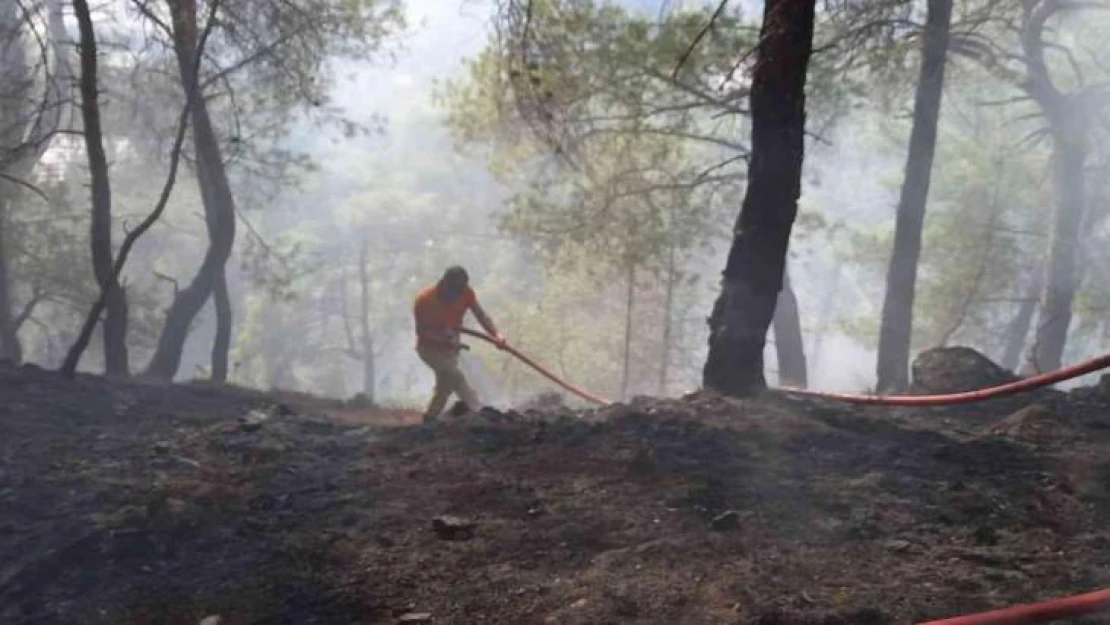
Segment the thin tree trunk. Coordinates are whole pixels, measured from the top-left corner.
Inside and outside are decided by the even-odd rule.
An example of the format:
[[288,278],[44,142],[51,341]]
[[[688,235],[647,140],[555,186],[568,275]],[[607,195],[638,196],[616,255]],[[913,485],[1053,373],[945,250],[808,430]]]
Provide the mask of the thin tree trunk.
[[1043,272],[1039,271],[1032,281],[1016,315],[1009,325],[1006,332],[1006,341],[1000,365],[1011,371],[1018,371],[1021,364],[1020,359],[1026,343],[1043,286]]
[[1046,371],[1060,368],[1072,317],[1072,305],[1078,285],[1077,256],[1081,234],[1085,187],[1084,166],[1086,149],[1078,129],[1065,128],[1056,131],[1056,146],[1054,150],[1056,192],[1058,204],[1055,211],[1050,240],[1049,260],[1044,278],[1044,290],[1039,323],[1030,359],[1035,370]]
[[[213,287],[213,302],[215,313],[216,327],[211,356],[211,380],[221,384],[227,382],[229,357],[233,327],[233,313],[226,280],[226,265],[217,270]],[[196,173],[204,204],[215,202],[209,169],[203,161],[197,161]],[[217,227],[210,212],[206,211],[205,220],[210,239],[214,236],[214,232]]]
[[8,266],[7,244],[8,238],[8,201],[0,192],[0,360],[9,360],[17,364],[22,362],[23,356],[22,344],[19,339],[14,323],[12,293],[12,281]]
[[752,149],[745,197],[740,211],[722,281],[722,287],[709,320],[708,356],[703,371],[703,387],[736,396],[749,395],[766,389],[763,356],[768,331],[782,286],[791,231],[796,216],[804,154],[805,86],[814,28],[814,0],[768,0],[765,4],[758,51],[751,90]]
[[211,358],[211,380],[222,384],[228,381],[228,369],[233,323],[233,316],[226,278],[226,269],[221,267],[217,272],[216,281],[213,292],[213,300],[216,316],[216,329]]
[[773,327],[778,365],[780,385],[798,388],[806,388],[808,384],[807,367],[798,303],[787,271],[784,275],[783,287],[779,294],[773,319]]
[[113,270],[112,217],[112,202],[107,160],[104,148],[98,97],[98,54],[96,38],[86,0],[74,0],[74,8],[79,26],[81,70],[80,84],[82,117],[84,124],[84,136],[91,181],[92,207],[90,241],[94,273],[101,290],[106,293],[106,313],[102,328],[103,334],[105,369],[108,376],[125,377],[129,375],[126,340],[127,326],[127,306],[126,295]]
[[672,344],[672,331],[675,284],[678,279],[676,265],[676,251],[675,246],[671,245],[668,250],[667,273],[664,298],[664,308],[663,331],[661,351],[660,373],[657,392],[661,396],[666,396],[667,392],[668,378]]
[[361,346],[363,366],[363,393],[371,404],[375,403],[376,383],[375,359],[374,350],[374,339],[370,324],[370,279],[368,270],[369,254],[369,239],[364,238],[360,247],[359,260],[360,313]]
[[623,360],[620,398],[627,398],[630,378],[630,369],[632,326],[635,288],[635,264],[631,262],[628,266],[626,297],[626,309],[623,348]]
[[[198,163],[202,163],[201,185],[210,242],[200,268],[189,285],[176,294],[166,315],[166,320],[156,348],[146,371],[147,376],[171,381],[179,369],[182,352],[192,323],[212,292],[231,253],[235,236],[235,205],[215,132],[203,97],[197,97],[192,113],[194,146]],[[183,89],[187,94],[200,91],[193,69],[196,65],[197,51],[196,0],[169,0],[173,18],[174,44]]]
[[886,290],[882,310],[877,363],[877,390],[881,392],[897,391],[907,387],[909,382],[909,366],[917,272],[921,249],[922,233],[935,150],[937,130],[942,97],[953,0],[929,0],[923,39],[922,59],[915,98],[914,117],[909,146],[904,180],[897,211],[894,240],[886,282]]

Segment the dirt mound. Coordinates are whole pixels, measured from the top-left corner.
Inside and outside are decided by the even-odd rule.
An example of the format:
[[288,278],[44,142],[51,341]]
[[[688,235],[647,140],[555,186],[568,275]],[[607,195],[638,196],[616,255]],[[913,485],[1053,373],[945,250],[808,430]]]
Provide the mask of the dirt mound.
[[536,411],[553,416],[573,416],[574,412],[565,402],[563,395],[558,392],[546,392],[538,394],[519,403],[516,409],[524,411]]
[[1031,404],[996,423],[988,429],[989,434],[1005,436],[1015,440],[1034,445],[1050,446],[1067,444],[1075,438],[1074,425],[1040,404]]
[[1069,394],[1073,399],[1081,401],[1090,400],[1101,402],[1110,403],[1110,373],[1101,375],[1097,384],[1087,387],[1078,387],[1071,390]]
[[[743,402],[703,392],[680,400],[639,400],[574,416],[487,410],[434,424],[386,427],[377,415],[336,417],[310,400],[285,402],[270,395],[200,386],[121,385],[90,377],[69,381],[32,369],[0,369],[0,623],[194,623],[218,614],[221,625],[245,623],[903,623],[1110,585],[1110,439],[1075,417],[1076,446],[1030,446],[1002,435],[956,438],[932,412],[866,410],[772,394]],[[982,407],[984,424],[998,421],[993,409]],[[1107,410],[1087,401],[1084,414]],[[1066,405],[1050,409],[1071,420]]]

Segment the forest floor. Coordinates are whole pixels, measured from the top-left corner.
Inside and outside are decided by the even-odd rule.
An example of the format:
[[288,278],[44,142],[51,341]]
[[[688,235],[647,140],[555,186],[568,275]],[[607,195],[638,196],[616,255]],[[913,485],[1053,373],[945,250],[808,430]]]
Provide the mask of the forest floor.
[[702,393],[679,400],[643,400],[576,414],[487,411],[423,426],[413,413],[346,409],[335,402],[194,384],[170,386],[82,377],[71,381],[33,367],[0,366],[0,624],[145,623],[224,625],[254,623],[708,624],[907,623],[1110,586],[1110,384],[1069,393],[1049,392],[957,408],[925,410],[866,409],[776,394],[743,402]]

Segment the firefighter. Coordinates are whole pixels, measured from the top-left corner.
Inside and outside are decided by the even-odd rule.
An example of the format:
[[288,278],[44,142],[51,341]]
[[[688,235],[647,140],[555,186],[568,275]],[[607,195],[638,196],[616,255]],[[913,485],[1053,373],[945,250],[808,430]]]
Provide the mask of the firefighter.
[[474,290],[470,287],[468,274],[462,266],[452,266],[446,270],[438,282],[423,289],[415,296],[414,317],[417,337],[416,350],[420,358],[435,373],[435,389],[423,417],[425,422],[436,419],[443,410],[449,397],[454,393],[468,410],[477,410],[481,405],[478,396],[467,380],[459,365],[459,355],[462,348],[460,332],[465,314],[470,310],[485,330],[494,340],[497,345],[503,347],[506,342],[492,320],[479,304]]

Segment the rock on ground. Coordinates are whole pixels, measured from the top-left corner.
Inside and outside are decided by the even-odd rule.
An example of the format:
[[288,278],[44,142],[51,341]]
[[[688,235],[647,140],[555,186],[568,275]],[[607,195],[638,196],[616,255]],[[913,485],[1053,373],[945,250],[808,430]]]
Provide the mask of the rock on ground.
[[912,385],[915,391],[928,394],[956,393],[996,386],[1020,379],[1012,372],[1005,369],[974,349],[961,346],[931,348],[921,352],[912,363]]

